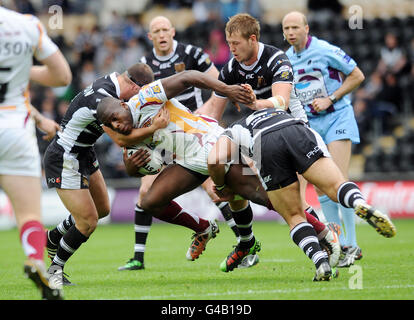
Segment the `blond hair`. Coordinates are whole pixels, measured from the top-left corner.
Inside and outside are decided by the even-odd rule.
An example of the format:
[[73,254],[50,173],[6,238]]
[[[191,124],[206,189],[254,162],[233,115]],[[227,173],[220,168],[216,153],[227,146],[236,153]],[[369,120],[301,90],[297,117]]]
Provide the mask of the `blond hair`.
[[251,35],[255,35],[257,40],[259,40],[260,34],[260,25],[257,19],[246,13],[242,13],[231,17],[227,23],[225,30],[227,34],[231,35],[235,33],[239,32],[243,38],[248,39]]

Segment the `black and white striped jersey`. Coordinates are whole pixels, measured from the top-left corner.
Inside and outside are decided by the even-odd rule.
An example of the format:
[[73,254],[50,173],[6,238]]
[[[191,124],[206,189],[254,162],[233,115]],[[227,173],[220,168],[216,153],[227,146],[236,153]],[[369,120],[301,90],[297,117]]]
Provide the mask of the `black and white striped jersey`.
[[[152,69],[156,80],[164,78],[185,70],[196,70],[202,72],[208,71],[213,65],[208,54],[204,52],[201,48],[189,44],[187,45],[174,40],[173,45],[173,52],[166,56],[159,56],[156,54],[154,49],[147,55],[141,58],[141,62],[148,64]],[[202,92],[200,88],[191,87],[184,91],[178,96],[174,97],[181,103],[192,111],[194,111],[203,104],[202,96]]]
[[255,143],[259,140],[262,135],[278,130],[290,125],[297,124],[304,124],[304,121],[297,118],[294,118],[286,112],[281,110],[277,110],[273,108],[268,108],[253,112],[253,113],[231,124],[222,134],[230,139],[238,146],[241,153],[249,157],[253,157],[255,153],[254,148]]
[[[292,89],[290,97],[289,108],[290,113],[296,118],[307,121],[306,113],[297,96],[293,82],[294,76],[291,64],[285,53],[281,50],[275,47],[259,42],[259,48],[257,61],[251,65],[247,66],[238,62],[234,57],[221,69],[219,79],[229,85],[240,84],[245,83],[251,85],[256,95],[256,99],[269,99],[272,95],[272,85],[276,83],[287,83],[292,84]],[[214,95],[224,98],[226,97],[215,92]]]
[[94,81],[91,85],[86,88],[75,97],[71,102],[68,109],[61,122],[62,132],[58,132],[56,142],[64,148],[65,152],[72,153],[78,153],[94,145],[98,138],[104,133],[101,122],[96,117],[96,111],[98,103],[105,97],[112,97],[119,98],[120,93],[120,89],[116,73],[112,73]]

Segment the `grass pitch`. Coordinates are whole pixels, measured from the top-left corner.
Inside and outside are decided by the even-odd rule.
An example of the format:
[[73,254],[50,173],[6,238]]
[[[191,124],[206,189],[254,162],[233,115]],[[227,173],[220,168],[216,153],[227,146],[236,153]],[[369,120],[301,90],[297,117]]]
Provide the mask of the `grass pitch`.
[[[117,268],[133,256],[134,234],[133,225],[119,225],[115,224],[99,226],[89,240],[74,254],[65,267],[65,271],[76,286],[65,287],[65,299],[70,300],[264,300],[339,300],[414,299],[414,220],[396,220],[397,236],[391,239],[387,239],[379,235],[367,224],[357,225],[357,239],[363,253],[363,259],[355,263],[355,267],[340,270],[340,278],[318,283],[312,282],[314,267],[304,254],[290,239],[288,226],[275,222],[255,222],[254,227],[255,236],[263,243],[258,266],[247,269],[238,269],[229,273],[224,273],[219,270],[219,264],[231,250],[236,241],[230,228],[224,223],[220,223],[220,233],[208,244],[207,249],[198,260],[191,262],[186,260],[185,254],[190,243],[191,232],[185,228],[161,223],[153,225],[149,234],[145,259],[146,270],[118,272]],[[14,230],[0,232],[0,300],[39,300],[39,294],[32,283],[23,277],[23,267],[24,255],[19,242],[18,231]]]

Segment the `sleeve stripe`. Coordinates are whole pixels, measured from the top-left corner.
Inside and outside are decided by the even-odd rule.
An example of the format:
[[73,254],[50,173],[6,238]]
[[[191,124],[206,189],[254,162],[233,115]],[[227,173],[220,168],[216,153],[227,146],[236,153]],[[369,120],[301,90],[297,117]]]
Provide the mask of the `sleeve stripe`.
[[190,52],[192,48],[192,45],[187,45],[185,49],[185,53],[188,55],[190,55]]
[[228,72],[231,73],[232,71],[232,66],[234,58],[232,58],[228,63]]
[[42,49],[43,32],[43,31],[42,27],[40,23],[37,23],[37,27],[39,31],[39,37],[37,47],[38,49]]
[[284,53],[282,52],[284,51],[280,51],[276,53],[269,59],[269,60],[267,64],[268,68],[269,67],[273,60],[278,56]]
[[204,62],[205,62],[208,57],[208,54],[204,53],[198,61],[198,65],[200,65]]

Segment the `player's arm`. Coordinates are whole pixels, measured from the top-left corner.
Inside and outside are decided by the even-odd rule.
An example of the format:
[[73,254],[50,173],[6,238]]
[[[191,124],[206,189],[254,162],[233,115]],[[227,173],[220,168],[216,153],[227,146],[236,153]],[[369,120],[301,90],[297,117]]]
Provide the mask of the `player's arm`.
[[259,110],[267,108],[274,108],[282,110],[287,110],[289,104],[292,87],[291,83],[278,82],[272,85],[272,97],[267,99],[259,99],[258,101],[252,89],[251,92],[254,96],[255,101],[252,105],[248,105],[251,109],[255,110]]
[[337,101],[354,90],[364,81],[365,77],[361,70],[357,66],[356,62],[341,49],[338,47],[331,45],[327,49],[323,51],[323,58],[326,62],[328,66],[339,71],[345,75],[345,79],[340,87],[332,93],[331,92],[329,97],[317,98],[312,102],[315,111],[319,112],[325,110]]
[[50,56],[40,61],[43,64],[40,66],[32,66],[30,72],[30,79],[41,84],[45,86],[50,86],[54,87],[65,86],[70,84],[72,80],[72,74],[68,63],[64,57],[60,50],[58,50]]
[[228,98],[224,97],[225,98],[216,96],[213,91],[211,96],[201,107],[197,109],[195,113],[205,115],[213,118],[219,121],[221,120],[226,106],[228,101]]
[[360,86],[360,84],[364,81],[365,77],[362,71],[356,66],[351,73],[347,76],[346,77],[342,85],[333,93],[338,101],[340,99],[344,96],[350,93]]
[[328,97],[322,98],[316,98],[312,103],[314,110],[318,112],[325,110],[330,106],[340,99],[354,90],[364,81],[365,77],[362,71],[356,66],[355,67],[352,72],[346,76],[344,81],[340,87]]
[[39,130],[47,134],[43,136],[43,140],[47,140],[48,141],[52,139],[56,134],[56,132],[61,130],[59,124],[41,114],[35,107],[31,106],[30,116],[34,119],[35,123]]
[[163,88],[168,99],[172,98],[191,86],[203,89],[210,89],[226,96],[233,101],[248,104],[252,102],[250,93],[241,86],[239,85],[227,85],[217,79],[213,78],[208,75],[198,71],[192,70],[187,70],[161,80]]
[[117,144],[122,147],[132,146],[137,144],[141,142],[147,138],[153,135],[156,130],[164,128],[168,125],[169,121],[169,112],[166,108],[162,108],[154,118],[151,125],[147,127],[141,128],[135,128],[127,135],[122,134],[117,132],[106,126],[103,126],[103,129],[113,141]]
[[210,152],[208,158],[208,169],[210,176],[214,183],[218,186],[223,186],[225,183],[225,176],[226,172],[225,168],[227,163],[231,162],[231,155],[235,153],[236,148],[235,144],[227,137],[223,135],[219,138],[214,146]]

